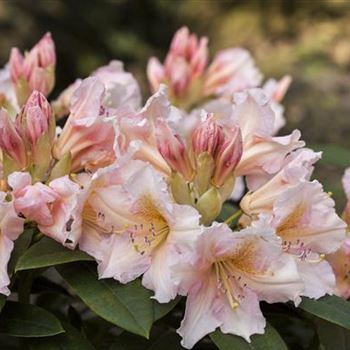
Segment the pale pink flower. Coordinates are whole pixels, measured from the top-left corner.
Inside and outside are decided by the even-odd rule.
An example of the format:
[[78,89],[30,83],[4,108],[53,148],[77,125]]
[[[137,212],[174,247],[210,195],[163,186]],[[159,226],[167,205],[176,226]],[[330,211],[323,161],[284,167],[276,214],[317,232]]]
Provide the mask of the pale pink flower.
[[246,92],[235,94],[235,103],[230,110],[225,111],[219,118],[219,122],[227,127],[238,125],[241,129],[243,144],[243,150],[242,157],[235,170],[235,176],[247,176],[247,184],[249,189],[254,189],[258,187],[268,178],[280,169],[287,154],[296,149],[304,146],[304,142],[299,140],[300,136],[300,132],[296,129],[291,135],[280,137],[272,137],[273,131],[275,116],[269,104],[269,100],[265,95],[261,89],[253,89]]
[[37,90],[46,96],[50,93],[53,88],[55,81],[55,72],[54,72],[56,63],[55,46],[50,33],[46,33],[40,41],[27,53],[23,56],[21,52],[16,48],[12,48],[9,63],[12,81],[15,88],[19,105],[21,105],[25,102],[32,91]]
[[94,174],[91,180],[90,189],[83,211],[83,234],[79,243],[79,248],[96,258],[100,278],[113,278],[123,283],[131,281],[143,274],[143,285],[155,291],[155,298],[161,302],[167,302],[175,297],[177,290],[170,276],[170,266],[180,258],[183,250],[190,249],[199,232],[199,215],[194,208],[175,204],[168,192],[167,185],[162,177],[152,168],[139,161],[132,161],[124,166],[111,166],[105,169],[101,169]]
[[[139,86],[136,80],[132,74],[124,70],[123,64],[121,61],[113,60],[108,64],[99,68],[90,75],[97,78],[104,84],[105,92],[102,103],[103,107],[109,109],[116,109],[122,107],[128,107],[134,111],[138,110],[141,106],[141,95]],[[69,114],[69,110],[72,98],[75,92],[79,87],[83,79],[77,79],[76,81],[65,89],[53,103],[53,107],[55,111],[56,116],[60,117],[64,115]]]
[[50,182],[48,186],[38,182],[32,185],[32,180],[29,173],[14,172],[9,177],[8,182],[13,191],[12,192],[14,199],[14,207],[17,213],[32,221],[36,222],[40,231],[46,235],[56,240],[62,244],[70,248],[75,247],[81,234],[81,215],[85,191],[81,190],[79,185],[70,180],[67,176],[56,179]]
[[23,232],[24,220],[17,215],[14,208],[13,204],[13,200],[9,201],[5,192],[0,191],[0,293],[2,294],[9,295],[10,293],[8,286],[10,283],[10,281],[7,270],[7,267],[14,245],[13,241],[17,239],[19,235]]
[[270,79],[264,84],[262,88],[267,96],[270,98],[270,103],[273,110],[275,114],[275,121],[274,125],[273,134],[277,134],[278,131],[284,126],[286,122],[284,116],[284,106],[280,103],[284,97],[291,83],[292,79],[290,76],[287,75],[278,81],[274,79]]
[[347,300],[350,296],[350,239],[348,236],[344,241],[340,249],[334,253],[327,256],[327,260],[331,265],[336,279],[336,283],[335,294]]
[[231,97],[233,93],[257,86],[261,83],[262,75],[256,67],[253,59],[248,51],[240,48],[230,48],[218,52],[214,58],[213,62],[210,65],[206,73],[204,85],[204,95],[213,95]]
[[187,299],[185,315],[178,333],[183,337],[182,344],[185,348],[192,348],[196,342],[219,327],[223,333],[228,333],[238,335],[249,341],[252,334],[263,334],[266,323],[259,306],[259,300],[265,300],[269,302],[285,302],[289,300],[297,301],[303,288],[294,260],[283,252],[278,238],[271,227],[260,221],[253,226],[237,232],[232,232],[227,225],[214,223],[212,227],[206,228],[197,241],[195,250],[192,254],[187,256],[188,260],[174,266],[173,270],[174,278],[179,284],[179,290],[182,294],[187,295]]
[[350,223],[350,168],[347,168],[342,179],[342,182],[343,186],[346,196],[347,202],[342,215],[345,221],[346,221],[349,227]]
[[70,115],[53,149],[53,154],[55,158],[60,159],[69,152],[72,154],[72,162],[71,171],[77,171],[83,168],[94,168],[112,163],[115,158],[113,146],[115,137],[115,133],[112,122],[109,118],[109,112],[103,105],[103,100],[105,96],[105,89],[103,84],[95,76],[84,80],[74,94],[71,101]]
[[243,212],[250,216],[257,215],[261,213],[270,213],[273,207],[275,200],[279,198],[287,189],[292,188],[304,180],[309,180],[313,170],[313,164],[320,159],[321,154],[308,149],[302,149],[293,152],[287,156],[281,169],[264,184],[254,191],[248,192],[243,198],[240,203]]
[[157,126],[157,119],[167,121],[171,118],[172,108],[168,99],[167,88],[162,84],[158,91],[148,99],[145,105],[137,114],[128,108],[121,111],[117,114],[116,122],[118,131],[117,140],[121,152],[125,152],[131,143],[134,143],[137,150],[135,153],[134,158],[150,163],[158,170],[166,175],[170,175],[171,170],[169,166],[163,158],[158,149],[157,136],[158,131]]
[[302,180],[296,185],[286,190],[275,199],[271,213],[272,217],[270,223],[276,230],[276,234],[280,236],[283,242],[283,251],[294,256],[298,266],[298,270],[305,284],[305,289],[302,295],[317,299],[326,294],[333,294],[335,287],[335,278],[331,267],[325,259],[326,254],[332,253],[339,249],[345,237],[346,229],[346,225],[337,215],[334,208],[335,203],[328,194],[324,192],[321,184],[315,180],[311,182]]

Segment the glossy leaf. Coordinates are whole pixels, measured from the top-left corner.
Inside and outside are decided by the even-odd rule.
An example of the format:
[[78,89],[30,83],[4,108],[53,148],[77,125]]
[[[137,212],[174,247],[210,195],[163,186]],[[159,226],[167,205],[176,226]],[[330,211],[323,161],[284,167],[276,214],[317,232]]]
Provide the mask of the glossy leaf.
[[79,332],[76,328],[67,323],[62,324],[66,333],[59,334],[55,336],[42,338],[38,338],[28,339],[26,343],[28,349],[37,350],[93,350],[95,349],[85,336]]
[[34,305],[15,302],[11,301],[7,301],[0,315],[0,333],[8,334],[8,335],[20,337],[43,337],[55,335],[64,332],[64,331],[58,319],[52,314],[44,309]]
[[82,251],[76,250],[71,250],[62,246],[62,245],[55,241],[49,238],[45,237],[40,240],[40,241],[33,245],[20,257],[16,266],[16,271],[47,267],[77,261],[90,260],[94,259]]
[[307,298],[303,298],[303,302],[298,307],[318,317],[328,321],[346,328],[350,329],[350,302],[344,300],[336,296],[326,296],[316,300]]
[[316,324],[320,342],[325,350],[346,350],[350,349],[350,331],[344,328],[321,319],[316,319],[314,324]]
[[8,269],[9,275],[12,275],[15,270],[17,263],[21,256],[25,253],[29,246],[32,240],[33,234],[35,233],[35,229],[33,228],[28,228],[30,229],[26,229],[15,241],[14,244],[14,248],[11,254],[11,257],[8,265]]
[[244,350],[288,350],[286,345],[278,333],[271,325],[267,324],[265,329],[265,333],[261,335],[253,335],[251,338],[251,343],[246,342],[242,337],[240,337],[228,334],[223,334],[220,330],[214,331],[216,332],[210,334],[211,339],[220,350],[231,350],[235,349]]
[[92,311],[101,317],[112,323],[133,333],[146,337],[148,337],[153,321],[153,302],[151,298],[151,292],[142,287],[141,283],[138,279],[128,284],[122,285],[111,279],[104,279],[98,280],[96,269],[96,265],[91,263],[77,263],[58,266],[57,270],[74,291]]

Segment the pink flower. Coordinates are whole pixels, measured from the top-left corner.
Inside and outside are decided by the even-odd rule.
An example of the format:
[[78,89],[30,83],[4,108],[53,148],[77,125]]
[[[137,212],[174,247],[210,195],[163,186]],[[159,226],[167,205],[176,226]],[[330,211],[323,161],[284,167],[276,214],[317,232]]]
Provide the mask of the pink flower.
[[185,109],[192,108],[206,98],[214,95],[226,98],[231,97],[232,93],[260,85],[262,77],[249,53],[245,50],[238,48],[233,48],[220,51],[215,57],[213,61],[207,69],[208,53],[208,40],[205,36],[199,39],[195,34],[190,33],[187,27],[182,27],[175,34],[170,46],[170,49],[162,65],[158,59],[153,57],[149,60],[147,68],[147,75],[152,90],[156,91],[162,83],[169,85],[170,96],[174,103]]
[[302,149],[291,153],[285,160],[284,164],[281,169],[264,184],[255,190],[247,193],[243,198],[240,203],[243,212],[250,216],[257,215],[261,213],[270,213],[273,207],[274,202],[287,190],[296,186],[302,181],[309,180],[313,169],[313,164],[320,159],[321,154],[308,149]]
[[70,248],[75,247],[81,234],[81,215],[84,193],[77,184],[70,180],[67,176],[53,180],[47,185],[37,182],[33,184],[29,173],[14,172],[10,175],[8,180],[9,184],[13,190],[14,202],[14,207],[17,213],[32,221],[36,222],[40,231],[46,235],[56,240],[62,244]]
[[347,300],[350,296],[350,284],[349,282],[350,272],[349,268],[350,264],[350,240],[348,236],[344,241],[340,249],[334,253],[327,256],[327,260],[330,264],[332,268],[335,275],[336,283],[335,294]]
[[225,96],[230,97],[233,93],[257,86],[261,83],[262,75],[256,67],[253,59],[248,51],[240,48],[231,48],[225,50],[219,51],[214,58],[213,62],[210,65],[206,74],[204,85],[204,95],[210,95]]
[[[128,107],[134,111],[138,110],[141,106],[141,95],[139,86],[136,80],[132,74],[124,70],[123,64],[121,61],[113,60],[109,64],[99,68],[90,75],[99,79],[98,80],[102,82],[105,88],[105,92],[102,104],[106,109],[116,109],[122,107]],[[69,113],[72,96],[79,87],[82,81],[81,79],[77,79],[76,81],[65,89],[53,103],[53,107],[55,111],[56,116],[60,117]]]
[[273,134],[277,134],[277,133],[285,124],[285,119],[283,115],[284,111],[284,107],[280,103],[284,97],[291,83],[292,79],[290,76],[286,75],[281,80],[277,81],[273,79],[269,79],[263,86],[262,88],[267,96],[271,99],[271,107],[275,113],[275,118],[274,129]]
[[241,129],[243,142],[243,152],[242,157],[235,171],[236,176],[247,175],[247,180],[248,188],[252,190],[257,188],[276,172],[280,170],[287,154],[296,149],[303,147],[305,143],[300,140],[300,131],[294,130],[291,135],[280,137],[273,137],[275,116],[269,104],[269,101],[261,89],[254,89],[243,93],[236,94],[233,116],[225,122],[232,123],[234,119]]
[[122,283],[126,283],[135,279],[143,274],[143,284],[155,292],[155,298],[161,302],[167,302],[175,297],[177,289],[170,276],[170,266],[176,262],[181,256],[182,252],[189,249],[199,233],[199,214],[192,208],[174,203],[169,193],[165,181],[155,170],[139,161],[132,161],[122,166],[113,165],[108,168],[97,171],[91,179],[90,190],[83,211],[83,235],[79,243],[79,248],[96,258],[100,278],[114,278]]
[[23,231],[24,220],[17,215],[14,208],[12,200],[8,201],[6,197],[7,196],[5,192],[0,191],[0,263],[0,293],[2,294],[9,295],[10,293],[8,286],[10,282],[7,270],[7,265],[9,261],[11,253],[13,249],[14,245],[13,241],[17,239],[18,237]]
[[187,294],[187,299],[185,315],[178,332],[183,338],[182,345],[189,349],[204,336],[220,327],[222,332],[238,335],[249,341],[252,334],[263,334],[266,322],[259,306],[259,300],[265,300],[269,302],[284,302],[288,300],[298,300],[303,287],[293,259],[283,253],[279,241],[273,230],[261,221],[253,226],[238,232],[232,232],[227,225],[215,223],[212,227],[206,228],[197,241],[195,251],[188,257],[189,261],[183,261],[173,267],[174,278],[179,284],[179,289],[182,294]]
[[103,100],[105,96],[105,90],[104,85],[96,78],[92,77],[84,80],[74,94],[71,101],[70,115],[53,149],[53,154],[56,159],[60,159],[69,152],[72,154],[72,162],[71,171],[77,171],[83,168],[88,168],[92,169],[112,163],[115,157],[113,148],[115,133],[112,122],[108,117],[110,112],[103,106]]
[[271,212],[272,216],[270,223],[276,230],[276,234],[282,238],[283,244],[283,249],[286,253],[295,257],[298,266],[298,270],[305,284],[305,289],[302,295],[317,299],[326,294],[333,294],[335,287],[335,278],[331,267],[325,259],[326,254],[333,253],[339,249],[345,237],[346,227],[345,223],[339,218],[334,209],[335,204],[328,194],[324,192],[321,184],[315,180],[311,182],[301,180],[298,184],[288,189],[276,198],[273,204],[273,208]]
[[342,182],[344,190],[346,195],[347,201],[346,207],[344,209],[343,213],[343,217],[347,224],[350,225],[350,168],[347,168],[342,179]]
[[15,87],[18,101],[21,106],[25,102],[32,91],[37,90],[46,96],[50,93],[53,88],[55,81],[55,73],[54,73],[56,61],[55,46],[50,33],[46,33],[40,41],[24,56],[20,52],[16,47],[12,49],[9,62],[12,81]]

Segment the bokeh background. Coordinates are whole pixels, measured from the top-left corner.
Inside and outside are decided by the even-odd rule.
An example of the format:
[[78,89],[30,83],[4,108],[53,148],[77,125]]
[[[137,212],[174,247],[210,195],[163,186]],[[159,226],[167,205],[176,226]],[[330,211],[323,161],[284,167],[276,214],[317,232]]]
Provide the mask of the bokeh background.
[[317,168],[316,175],[334,195],[338,202],[338,208],[343,207],[344,201],[340,181],[344,167],[350,160],[350,1],[324,0],[254,0],[247,1],[185,0],[61,0],[39,0],[35,1],[21,0],[0,0],[0,64],[6,64],[11,46],[17,46],[22,49],[30,48],[46,31],[50,31],[55,39],[58,54],[57,83],[53,96],[78,77],[85,77],[94,69],[114,58],[124,61],[127,69],[135,74],[141,83],[145,98],[148,94],[145,76],[145,68],[149,55],[164,57],[173,34],[181,25],[186,25],[193,31],[209,37],[211,54],[216,50],[232,46],[240,46],[250,50],[266,78],[272,77],[279,78],[287,73],[293,76],[293,83],[285,99],[287,125],[281,133],[299,128],[308,144],[316,148],[325,150],[325,158]]

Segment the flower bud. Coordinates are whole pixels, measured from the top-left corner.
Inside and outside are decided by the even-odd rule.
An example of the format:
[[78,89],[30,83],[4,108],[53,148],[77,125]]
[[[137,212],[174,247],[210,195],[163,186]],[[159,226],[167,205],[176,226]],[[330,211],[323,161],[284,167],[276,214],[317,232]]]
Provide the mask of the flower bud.
[[0,147],[3,151],[4,161],[4,171],[6,175],[8,173],[7,169],[16,170],[20,170],[26,167],[27,163],[27,159],[25,147],[24,143],[20,135],[16,129],[14,124],[10,118],[6,110],[1,109],[0,114]]
[[31,148],[35,147],[39,139],[43,134],[48,133],[49,135],[49,139],[53,141],[55,134],[55,121],[50,104],[44,96],[38,91],[34,90],[23,107],[21,112],[18,116],[16,120],[17,128],[21,130],[23,139],[29,144]]
[[179,136],[174,134],[166,122],[161,119],[157,119],[157,143],[158,149],[160,153],[167,162],[170,167],[175,171],[181,173],[186,180],[190,182],[193,177],[193,169],[188,156],[185,146]]
[[194,154],[198,156],[200,153],[206,152],[215,157],[218,149],[224,141],[224,132],[222,128],[219,124],[215,122],[213,114],[208,114],[206,121],[200,124],[196,128],[192,134],[192,147]]
[[55,67],[56,61],[55,50],[55,46],[50,33],[47,33],[24,57],[16,47],[12,49],[9,61],[12,82],[15,88],[17,99],[20,105],[24,104],[30,94],[33,90],[37,90],[46,96],[50,93],[53,88],[55,81]]
[[217,187],[221,187],[225,182],[228,177],[232,174],[235,168],[239,162],[241,158],[243,149],[242,138],[241,132],[239,127],[232,128],[232,134],[226,137],[226,139],[219,149],[217,154],[213,182]]
[[153,92],[157,91],[160,85],[164,79],[164,68],[157,58],[153,57],[151,57],[148,62],[147,67],[147,75],[151,88]]
[[218,189],[212,186],[211,188],[200,197],[196,205],[197,209],[201,215],[201,224],[208,226],[212,223],[215,219],[220,214],[222,206],[222,200]]

